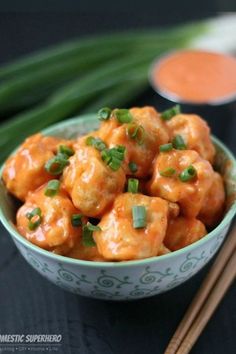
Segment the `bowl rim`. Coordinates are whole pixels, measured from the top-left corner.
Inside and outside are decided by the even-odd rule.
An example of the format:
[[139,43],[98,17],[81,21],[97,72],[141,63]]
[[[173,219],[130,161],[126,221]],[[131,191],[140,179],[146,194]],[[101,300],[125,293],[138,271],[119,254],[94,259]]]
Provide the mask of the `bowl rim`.
[[[12,223],[8,221],[4,214],[0,204],[0,220],[5,228],[13,238],[28,249],[43,256],[45,256],[55,261],[67,263],[73,265],[78,265],[96,268],[104,267],[109,268],[117,267],[117,268],[141,266],[149,265],[152,263],[158,263],[158,262],[170,259],[193,250],[197,247],[204,245],[207,241],[212,239],[228,225],[228,227],[236,212],[236,198],[218,226],[210,232],[203,238],[181,249],[161,256],[157,256],[138,260],[134,260],[118,262],[102,261],[94,261],[82,260],[56,254],[41,248],[39,246],[35,245],[20,235]],[[53,133],[55,129],[69,126],[71,124],[77,123],[82,124],[86,121],[95,121],[96,117],[94,114],[86,114],[62,121],[47,128],[42,130],[41,133],[48,135]],[[236,170],[236,161],[230,150],[216,137],[212,136],[213,142],[224,151],[231,161],[235,170]],[[1,177],[5,163],[3,163],[0,169],[0,179]],[[18,146],[13,152],[18,149]]]

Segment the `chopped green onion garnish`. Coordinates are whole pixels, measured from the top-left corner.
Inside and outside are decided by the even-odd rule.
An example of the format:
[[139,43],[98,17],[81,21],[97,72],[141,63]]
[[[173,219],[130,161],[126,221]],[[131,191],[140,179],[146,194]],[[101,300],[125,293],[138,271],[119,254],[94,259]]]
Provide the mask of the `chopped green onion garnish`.
[[136,163],[134,162],[130,162],[129,164],[129,168],[132,173],[133,173],[137,172],[138,168]]
[[64,168],[68,165],[69,165],[68,157],[65,157],[68,155],[63,154],[59,154],[57,155],[46,162],[45,167],[46,170],[49,174],[54,175],[58,175],[62,173]]
[[26,214],[26,216],[29,220],[33,218],[32,217],[36,215],[41,216],[42,214],[41,209],[38,207],[35,208],[30,212]]
[[122,161],[123,161],[124,157],[124,149],[123,151],[119,149],[119,147],[117,148],[111,148],[109,151],[112,157],[116,158]]
[[106,144],[99,138],[94,138],[93,136],[89,136],[88,138],[87,136],[86,143],[87,145],[95,147],[97,150],[101,151],[105,149],[106,148]]
[[106,107],[103,108],[102,108],[98,111],[97,115],[99,120],[108,120],[110,118],[112,110],[110,108]]
[[42,220],[41,216],[37,215],[35,216],[30,220],[29,219],[28,227],[31,231],[35,230],[40,225]]
[[42,219],[42,213],[40,208],[36,207],[31,212],[26,214],[26,216],[29,220],[28,227],[31,231],[35,230],[41,223]]
[[146,219],[147,215],[146,208],[143,206],[133,206],[132,208],[133,226],[135,228],[143,228],[145,227],[147,222]]
[[128,180],[128,186],[127,191],[131,193],[138,193],[139,184],[139,180],[138,179],[130,178]]
[[111,156],[110,151],[109,149],[106,149],[101,152],[101,156],[103,161],[108,164],[111,160]]
[[93,146],[95,139],[93,136],[88,136],[86,139],[86,145],[91,146]]
[[114,114],[116,118],[119,122],[120,123],[130,123],[132,120],[132,116],[128,109],[116,109],[114,112]]
[[93,231],[101,231],[101,228],[98,226],[92,225],[92,224],[88,222],[86,225],[83,225],[82,236],[82,242],[85,247],[91,247],[96,245],[96,244],[93,238]]
[[60,184],[59,180],[53,179],[55,180],[50,180],[48,183],[44,193],[46,196],[51,197],[55,196],[58,192],[60,185]]
[[91,247],[96,246],[96,244],[93,238],[93,232],[88,229],[86,225],[83,226],[82,238],[82,242],[85,247]]
[[106,147],[106,145],[101,139],[97,138],[94,146],[95,146],[96,149],[100,151],[104,150]]
[[176,135],[173,140],[172,143],[175,149],[182,150],[188,149],[187,148],[187,147],[184,140],[181,135]]
[[73,227],[77,227],[82,226],[82,221],[83,215],[81,214],[73,214],[71,218],[71,223]]
[[101,228],[99,226],[91,224],[89,221],[86,225],[89,230],[92,231],[101,231]]
[[73,155],[74,154],[74,150],[71,148],[65,145],[60,145],[59,148],[59,153],[67,155],[69,157]]
[[102,160],[114,171],[117,171],[120,167],[124,159],[125,155],[125,147],[121,145],[118,146],[114,148],[108,149],[103,150],[101,153]]
[[197,172],[194,166],[191,165],[188,167],[180,173],[179,178],[182,182],[187,182],[193,179],[197,174]]
[[172,143],[166,143],[168,144],[164,144],[159,147],[160,152],[168,152],[172,150],[173,148],[173,147]]
[[124,155],[126,148],[126,147],[122,145],[117,145],[117,147],[115,149],[121,153],[123,153]]
[[122,162],[123,161],[115,157],[112,157],[111,161],[108,164],[108,165],[113,171],[117,171],[120,167]]
[[176,105],[172,107],[173,108],[168,109],[163,112],[162,111],[161,118],[166,121],[169,120],[176,115],[181,113],[181,110],[179,105]]
[[169,167],[162,171],[160,171],[160,175],[164,177],[169,177],[173,176],[176,172],[177,171],[173,168]]
[[136,140],[136,142],[140,145],[142,145],[144,141],[145,134],[145,130],[144,130],[143,126],[132,123],[133,124],[129,124],[127,128],[127,132],[130,138]]

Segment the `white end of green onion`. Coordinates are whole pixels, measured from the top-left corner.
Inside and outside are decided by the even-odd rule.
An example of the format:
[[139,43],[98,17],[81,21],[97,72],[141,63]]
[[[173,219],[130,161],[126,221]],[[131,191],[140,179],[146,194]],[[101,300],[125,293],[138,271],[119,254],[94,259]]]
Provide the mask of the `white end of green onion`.
[[236,13],[227,13],[218,17],[211,19],[205,21],[205,23],[208,28],[207,32],[192,40],[190,46],[192,48],[201,49],[226,53],[236,53]]

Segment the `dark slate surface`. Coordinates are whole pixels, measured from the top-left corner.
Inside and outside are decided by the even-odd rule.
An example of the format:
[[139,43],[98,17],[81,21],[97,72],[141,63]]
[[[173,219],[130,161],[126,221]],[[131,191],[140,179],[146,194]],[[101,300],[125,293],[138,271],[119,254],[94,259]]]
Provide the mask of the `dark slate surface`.
[[[183,285],[164,294],[148,299],[126,303],[114,303],[88,299],[68,293],[51,284],[39,275],[24,261],[17,251],[13,243],[1,225],[0,228],[0,334],[20,333],[24,334],[31,333],[57,333],[63,336],[62,347],[56,352],[66,354],[145,354],[162,354],[171,336],[209,268],[209,265],[193,278]],[[156,11],[149,8],[142,12],[142,8],[139,4],[135,15],[131,7],[123,10],[118,6],[116,13],[108,7],[104,8],[95,6],[91,12],[85,7],[82,12],[72,13],[34,13],[30,15],[22,12],[17,14],[7,13],[0,13],[0,25],[1,63],[19,55],[52,43],[77,35],[115,29],[150,26],[191,18],[208,15],[212,10],[216,11],[220,9],[221,1],[216,1],[214,8],[210,10],[210,1],[206,1],[204,8],[196,3],[196,11],[191,11],[184,5],[180,14],[179,8],[169,12],[168,4],[162,4],[160,12],[156,3]],[[236,353],[235,331],[236,325],[236,305],[235,301],[236,289],[235,285],[230,289],[193,350],[192,354],[231,354]],[[209,117],[214,132],[236,152],[235,134],[236,130],[236,111],[235,106],[219,111],[203,112]],[[164,109],[165,103],[150,90],[137,100],[136,104],[155,104]],[[9,3],[0,6],[0,10]],[[118,2],[123,5],[124,1]],[[24,348],[23,353],[27,352]]]

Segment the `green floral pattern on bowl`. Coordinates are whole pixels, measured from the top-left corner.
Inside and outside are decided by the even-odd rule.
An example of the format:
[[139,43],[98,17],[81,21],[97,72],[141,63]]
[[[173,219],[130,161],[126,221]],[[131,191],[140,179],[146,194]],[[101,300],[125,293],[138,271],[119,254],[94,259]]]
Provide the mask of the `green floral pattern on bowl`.
[[[223,220],[218,227],[198,242],[183,249],[164,256],[151,258],[144,260],[118,263],[108,262],[96,262],[82,261],[52,254],[33,245],[18,234],[14,226],[15,212],[15,207],[10,196],[1,182],[0,186],[0,194],[1,202],[0,217],[2,222],[9,232],[18,249],[29,264],[47,279],[65,290],[81,295],[100,299],[117,300],[127,300],[138,299],[155,295],[171,289],[183,283],[199,271],[215,254],[224,240],[236,209],[236,164],[232,155],[224,145],[214,138],[217,151],[216,167],[224,175],[228,199],[227,212]],[[74,138],[97,128],[98,122],[92,114],[82,117],[72,119],[54,126],[44,131],[45,134],[58,136],[66,138]]]

